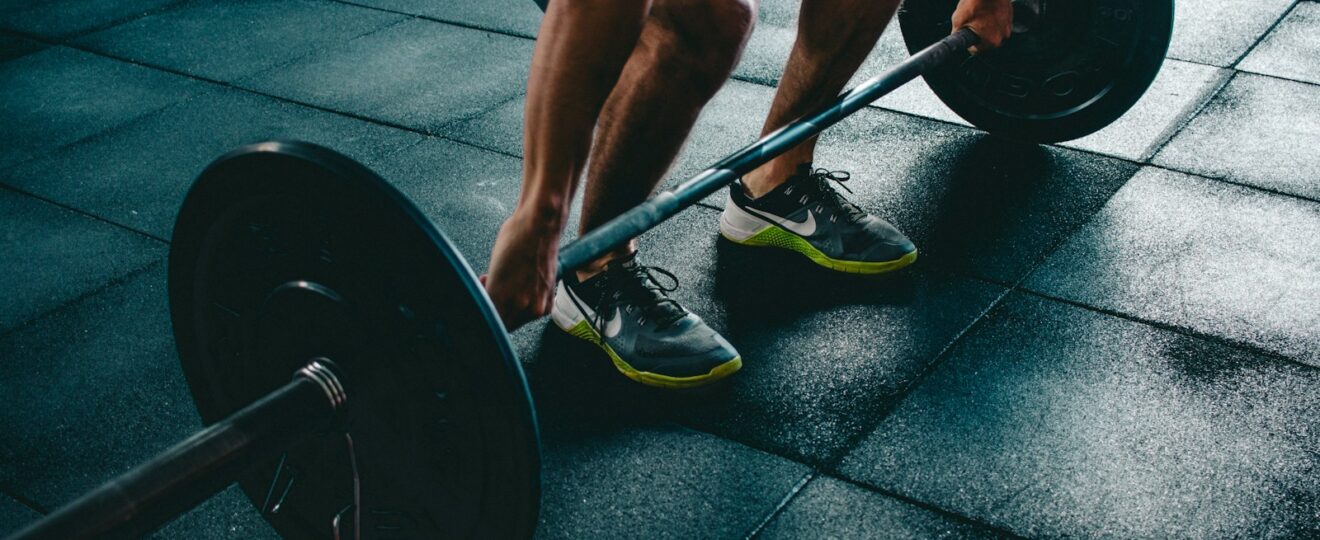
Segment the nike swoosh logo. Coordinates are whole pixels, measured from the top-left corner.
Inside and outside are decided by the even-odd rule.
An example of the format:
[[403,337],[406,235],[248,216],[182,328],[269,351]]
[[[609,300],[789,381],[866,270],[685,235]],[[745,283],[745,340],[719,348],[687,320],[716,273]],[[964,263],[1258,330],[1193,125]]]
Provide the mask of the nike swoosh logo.
[[604,325],[605,327],[602,331],[604,337],[611,338],[615,337],[620,333],[622,326],[622,320],[619,309],[615,308],[612,316]]
[[817,228],[814,212],[807,210],[807,218],[803,221],[799,222],[788,219],[775,216],[757,211],[745,206],[744,209],[762,218],[772,222],[797,234],[804,237],[808,237],[814,234]]
[[[608,320],[604,322],[604,328],[599,330],[604,337],[612,338],[617,336],[621,332],[622,326],[622,319],[620,311],[616,306],[613,314]],[[573,291],[569,288],[565,287],[575,305],[583,314],[589,323],[594,323],[596,316],[595,312],[584,305]]]

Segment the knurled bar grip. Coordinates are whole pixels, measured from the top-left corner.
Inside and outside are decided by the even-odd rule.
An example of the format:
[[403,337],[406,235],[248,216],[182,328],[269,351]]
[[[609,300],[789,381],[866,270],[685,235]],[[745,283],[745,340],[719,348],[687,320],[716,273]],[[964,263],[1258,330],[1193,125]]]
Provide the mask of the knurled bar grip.
[[898,65],[838,97],[834,104],[817,113],[798,119],[724,159],[671,190],[664,191],[562,247],[558,257],[558,275],[581,267],[668,219],[786,151],[816,135],[839,121],[946,61],[979,42],[979,38],[971,29],[963,28],[913,55]]
[[224,419],[207,427],[150,460],[104,484],[12,536],[10,540],[89,538],[107,539],[138,538],[200,503],[232,483],[253,464],[273,458],[298,440],[329,425],[343,399],[342,389],[332,373],[318,362],[313,362],[289,383]]

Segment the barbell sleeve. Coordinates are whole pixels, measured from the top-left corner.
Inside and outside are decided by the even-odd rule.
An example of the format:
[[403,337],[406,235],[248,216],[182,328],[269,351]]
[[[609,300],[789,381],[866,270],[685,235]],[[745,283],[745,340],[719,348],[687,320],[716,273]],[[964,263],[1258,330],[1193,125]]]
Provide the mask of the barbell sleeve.
[[252,465],[274,457],[302,438],[327,427],[344,399],[342,388],[333,374],[322,364],[314,362],[299,372],[291,382],[222,420],[215,423],[137,467],[109,481],[13,535],[10,540],[48,540],[137,538],[150,532],[200,503],[234,482]]
[[558,275],[579,268],[654,227],[788,150],[818,134],[839,121],[930,70],[962,54],[965,50],[979,42],[979,38],[971,29],[963,28],[913,55],[889,70],[840,95],[833,104],[818,112],[799,119],[765,136],[672,189],[664,191],[562,247],[558,257]]

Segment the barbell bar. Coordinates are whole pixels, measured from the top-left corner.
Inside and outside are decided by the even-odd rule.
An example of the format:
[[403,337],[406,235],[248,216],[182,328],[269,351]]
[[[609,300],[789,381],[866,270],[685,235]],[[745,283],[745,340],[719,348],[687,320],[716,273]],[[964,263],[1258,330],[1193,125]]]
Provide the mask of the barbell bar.
[[840,95],[829,107],[799,119],[765,136],[704,170],[671,190],[662,192],[564,246],[559,252],[558,271],[560,275],[582,266],[654,227],[788,150],[807,140],[934,67],[945,63],[978,42],[978,38],[972,30],[964,28],[919,51],[889,70]]
[[209,426],[138,467],[59,509],[17,536],[38,538],[131,538],[145,534],[209,497],[215,492],[233,483],[237,472],[250,463],[264,460],[311,431],[327,427],[337,408],[343,405],[344,393],[329,364],[314,360],[298,372],[292,381],[223,420]]
[[[361,165],[330,150],[306,143],[270,142],[243,147],[216,160],[196,180],[180,210],[169,257],[169,290],[172,322],[184,372],[206,428],[145,463],[108,482],[16,533],[11,539],[131,538],[151,531],[236,481],[265,518],[285,538],[400,537],[527,537],[535,530],[539,505],[539,438],[531,395],[502,323],[468,264],[440,230],[395,188]],[[1018,7],[1031,9],[1035,25],[1016,34],[999,54],[969,59],[963,52],[979,39],[965,28],[917,49],[907,60],[841,95],[831,106],[783,127],[561,248],[556,269],[562,276],[648,230],[922,74],[939,95],[989,89],[990,96],[954,108],[989,112],[1012,135],[1049,140],[1103,127],[1126,111],[1154,77],[1171,33],[1172,2],[1129,1],[1116,11],[1113,0],[1093,0],[1089,29],[1115,27],[1112,20],[1138,26],[1124,42],[1131,50],[1108,71],[1077,68],[1096,55],[1054,55],[1068,69],[1052,73],[1030,56],[1019,62],[1050,78],[1031,83],[1021,73],[1005,75],[1013,54],[1042,53],[1030,47],[1014,53],[1014,42],[1048,24],[1058,2],[1019,0]],[[946,32],[952,1],[938,14],[900,11],[909,48],[927,38],[907,31],[908,21],[943,17]],[[1047,91],[1053,102],[1036,108],[1005,98]],[[1105,52],[1122,49],[1113,34],[1095,31]],[[1060,128],[1069,117],[1085,121],[1084,129]],[[1074,78],[1071,88],[1058,87],[1058,78]],[[1083,85],[1086,76],[1112,83]]]

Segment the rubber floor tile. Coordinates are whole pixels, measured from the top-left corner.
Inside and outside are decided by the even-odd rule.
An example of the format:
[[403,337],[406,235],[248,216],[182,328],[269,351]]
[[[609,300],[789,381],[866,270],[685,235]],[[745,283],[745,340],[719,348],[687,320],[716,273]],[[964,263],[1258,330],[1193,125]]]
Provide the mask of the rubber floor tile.
[[4,128],[0,135],[0,168],[46,154],[63,145],[119,125],[184,99],[202,90],[203,84],[182,77],[62,47],[53,47],[0,64],[0,123]]
[[83,37],[76,43],[114,56],[220,81],[232,82],[246,76],[301,57],[326,46],[338,44],[402,20],[404,16],[330,2],[307,0],[246,0],[193,2]]
[[1223,178],[1264,188],[1320,200],[1320,128],[1320,86],[1248,74],[1239,74],[1176,136],[1155,157],[1152,163],[1169,168],[1215,178]]
[[64,38],[123,22],[181,2],[183,0],[50,0],[39,2],[28,0],[0,0],[0,28],[53,38]]
[[1145,169],[1116,195],[1098,215],[1045,262],[1024,284],[1027,288],[1066,299],[1260,347],[1320,367],[1320,259],[1320,204],[1157,169]]
[[537,538],[614,538],[660,536],[680,538],[742,538],[770,513],[807,471],[804,466],[715,437],[676,427],[656,426],[618,430],[587,431],[547,438],[544,447],[543,504]]
[[485,0],[478,3],[464,0],[351,0],[353,3],[437,19],[443,21],[514,34],[531,38],[536,36],[543,14],[533,0]]
[[965,539],[1003,538],[1003,535],[894,498],[828,477],[817,477],[805,486],[776,517],[767,524],[758,537],[767,539],[822,538],[857,538],[940,539],[944,540]]
[[1313,413],[1320,404],[1320,370],[1255,355],[1226,346],[1030,296],[1015,294],[968,334],[937,369],[842,463],[844,476],[1029,537],[1217,538],[1232,537],[1310,538],[1320,534],[1320,478],[1314,474],[1320,463],[1320,419]]
[[157,241],[10,190],[0,189],[0,249],[4,263],[3,284],[0,288],[0,336],[38,316],[92,291],[165,256],[166,247]]
[[1293,10],[1237,67],[1241,70],[1297,80],[1320,85],[1320,41],[1313,38],[1320,29],[1320,3],[1304,1],[1297,3]]
[[64,148],[44,158],[20,165],[2,174],[11,184],[161,238],[170,238],[177,212],[189,187],[206,166],[224,154],[244,145],[276,139],[301,140],[321,144],[370,165],[392,152],[421,141],[421,135],[239,91],[209,86],[207,91],[191,99]]
[[417,19],[413,19],[374,33],[328,48],[289,64],[260,73],[239,82],[239,86],[313,105],[399,125],[429,133],[438,133],[446,123],[476,115],[524,91],[533,42],[529,40]]

